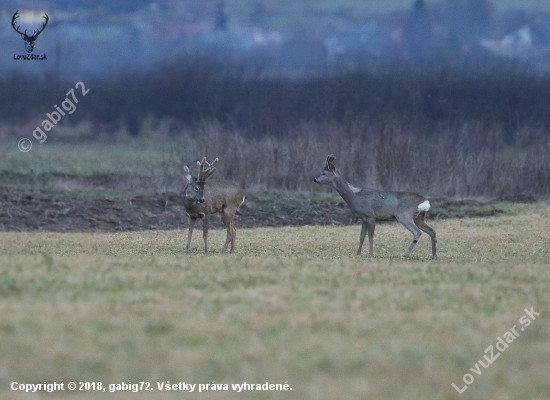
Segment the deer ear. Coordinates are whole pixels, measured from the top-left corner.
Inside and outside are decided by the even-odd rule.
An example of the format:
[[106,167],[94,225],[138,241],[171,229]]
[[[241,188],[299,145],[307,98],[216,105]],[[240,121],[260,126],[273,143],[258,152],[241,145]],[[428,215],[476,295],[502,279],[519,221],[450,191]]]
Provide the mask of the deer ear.
[[189,169],[187,166],[184,166],[184,171],[185,177],[189,183],[191,183],[193,179]]
[[331,154],[332,155],[327,156],[326,167],[329,171],[333,172],[335,171],[335,167],[333,163],[334,159],[335,161],[335,156]]

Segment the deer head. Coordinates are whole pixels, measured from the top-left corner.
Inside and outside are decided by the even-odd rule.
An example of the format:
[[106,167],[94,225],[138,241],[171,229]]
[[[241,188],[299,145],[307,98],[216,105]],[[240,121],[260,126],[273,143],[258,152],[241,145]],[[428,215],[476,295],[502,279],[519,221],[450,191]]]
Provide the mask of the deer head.
[[26,51],[29,54],[33,52],[35,41],[40,33],[44,30],[49,20],[48,14],[44,12],[44,17],[45,21],[44,21],[41,29],[37,30],[33,30],[33,34],[31,36],[27,35],[27,29],[23,32],[19,31],[19,26],[16,26],[16,19],[19,18],[18,11],[16,11],[13,16],[11,23],[14,30],[19,33],[25,42]]
[[314,182],[320,184],[327,184],[332,183],[333,179],[338,176],[336,172],[335,166],[334,164],[335,156],[331,154],[327,156],[326,163],[324,168],[320,176],[314,179]]
[[197,161],[197,165],[199,171],[197,176],[193,176],[187,166],[184,167],[185,176],[188,182],[187,186],[184,190],[184,197],[190,200],[195,200],[200,203],[204,203],[204,186],[207,178],[213,174],[217,169],[212,166],[218,161],[218,157],[211,163],[206,162],[206,156],[201,161]]

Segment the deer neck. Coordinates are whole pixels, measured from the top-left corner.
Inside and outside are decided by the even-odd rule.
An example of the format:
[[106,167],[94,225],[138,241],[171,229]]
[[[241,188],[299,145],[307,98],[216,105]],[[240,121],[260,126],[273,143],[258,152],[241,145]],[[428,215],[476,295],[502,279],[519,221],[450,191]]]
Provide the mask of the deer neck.
[[352,208],[356,194],[362,190],[349,184],[343,177],[338,176],[334,179],[332,184],[335,189],[349,206]]

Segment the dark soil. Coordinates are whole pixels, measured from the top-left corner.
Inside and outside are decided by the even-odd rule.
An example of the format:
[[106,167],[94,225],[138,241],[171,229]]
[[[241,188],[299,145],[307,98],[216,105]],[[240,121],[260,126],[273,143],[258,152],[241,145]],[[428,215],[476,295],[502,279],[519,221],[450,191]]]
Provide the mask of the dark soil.
[[[102,232],[123,231],[182,229],[188,227],[188,218],[184,210],[180,196],[176,193],[164,193],[140,194],[131,196],[99,197],[72,190],[50,189],[46,187],[32,188],[9,185],[0,185],[0,231],[24,231],[83,232],[98,231]],[[276,192],[251,192],[247,194],[247,200],[237,215],[237,226],[242,227],[325,225],[338,225],[357,224],[357,220],[351,214],[346,204],[338,197],[320,193],[300,193]],[[431,199],[432,207],[428,214],[427,219],[434,219],[494,216],[503,212],[496,201],[490,202],[481,202],[474,200]],[[499,201],[526,202],[535,202],[531,195],[515,198],[498,199]],[[219,217],[211,218],[213,227],[220,226]]]

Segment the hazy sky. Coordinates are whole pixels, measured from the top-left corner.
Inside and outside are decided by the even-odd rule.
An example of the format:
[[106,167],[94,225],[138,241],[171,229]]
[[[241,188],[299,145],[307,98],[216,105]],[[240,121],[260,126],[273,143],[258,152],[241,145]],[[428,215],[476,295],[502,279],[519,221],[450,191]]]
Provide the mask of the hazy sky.
[[[315,8],[327,10],[332,8],[345,7],[364,9],[370,9],[373,11],[385,11],[395,9],[410,8],[415,0],[316,0],[265,0],[261,1],[255,0],[226,0],[227,7],[236,8],[248,8],[251,4],[260,3],[268,5],[272,8],[282,7],[287,8],[300,8],[306,6],[312,6]],[[516,9],[550,11],[550,0],[493,0],[492,3],[496,11],[504,11],[512,9]],[[453,0],[426,0],[427,6],[447,2],[452,2]],[[468,0],[454,0],[460,2],[464,2]],[[199,0],[193,0],[189,3],[192,3]]]

